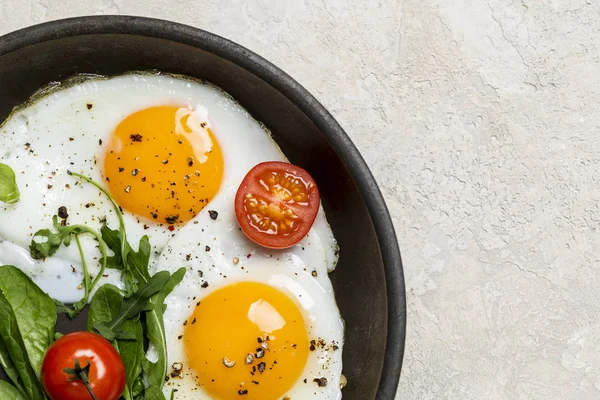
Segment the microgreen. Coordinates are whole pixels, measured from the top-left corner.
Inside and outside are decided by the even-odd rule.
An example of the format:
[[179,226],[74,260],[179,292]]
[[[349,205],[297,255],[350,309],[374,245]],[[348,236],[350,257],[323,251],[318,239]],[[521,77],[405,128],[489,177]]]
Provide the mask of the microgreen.
[[[42,259],[54,255],[61,245],[69,246],[74,236],[78,248],[81,259],[84,278],[83,284],[84,290],[84,295],[80,300],[69,307],[58,301],[55,301],[59,312],[64,312],[72,319],[84,308],[89,299],[89,295],[97,285],[105,270],[107,263],[107,247],[100,233],[85,225],[64,225],[58,222],[58,218],[55,214],[52,219],[55,232],[49,229],[44,229],[40,230],[35,233],[30,245],[30,252],[33,259]],[[92,282],[90,278],[86,258],[79,237],[81,234],[89,234],[97,241],[102,257],[102,262],[100,270]]]

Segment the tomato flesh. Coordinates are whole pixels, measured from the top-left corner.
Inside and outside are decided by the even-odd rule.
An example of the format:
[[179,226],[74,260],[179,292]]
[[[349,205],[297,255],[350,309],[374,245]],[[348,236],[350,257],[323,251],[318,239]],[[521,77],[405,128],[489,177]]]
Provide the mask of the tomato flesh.
[[82,368],[90,363],[89,375],[90,387],[97,398],[103,400],[116,400],[120,398],[125,386],[126,378],[124,365],[120,356],[110,343],[101,336],[90,332],[75,332],[61,337],[51,345],[44,357],[41,368],[41,378],[44,389],[51,400],[69,400],[92,399],[89,393],[82,381],[73,379],[64,369],[73,369],[76,358]]
[[304,170],[291,164],[283,162],[266,162],[257,165],[250,170],[242,182],[236,195],[235,208],[237,220],[242,230],[251,240],[265,247],[274,248],[287,248],[296,244],[308,233],[316,217],[320,202],[319,192],[313,178]]

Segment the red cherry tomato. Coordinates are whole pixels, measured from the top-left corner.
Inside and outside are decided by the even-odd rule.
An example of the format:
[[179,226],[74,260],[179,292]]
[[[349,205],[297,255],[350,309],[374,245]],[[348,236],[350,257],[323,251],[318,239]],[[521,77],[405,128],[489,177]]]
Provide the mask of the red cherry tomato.
[[41,366],[41,380],[46,393],[51,400],[79,400],[92,398],[84,384],[81,380],[76,379],[63,369],[73,369],[77,362],[84,369],[89,362],[89,386],[98,400],[118,400],[124,389],[126,380],[125,369],[121,358],[110,342],[95,333],[85,332],[76,332],[63,336],[52,344],[46,353]]
[[320,203],[320,196],[316,183],[306,170],[286,162],[265,162],[257,165],[248,172],[238,189],[235,200],[235,211],[238,222],[242,230],[251,240],[264,247],[278,249],[291,247],[300,241],[309,231],[316,217]]

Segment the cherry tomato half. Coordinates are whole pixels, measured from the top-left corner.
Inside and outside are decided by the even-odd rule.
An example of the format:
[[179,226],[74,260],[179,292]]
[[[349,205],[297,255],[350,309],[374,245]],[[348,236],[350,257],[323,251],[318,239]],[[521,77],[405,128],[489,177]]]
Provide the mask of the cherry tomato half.
[[76,332],[63,336],[52,344],[46,353],[41,366],[41,380],[46,393],[51,400],[79,400],[92,398],[84,384],[81,380],[75,379],[64,369],[73,369],[77,362],[83,369],[89,362],[89,386],[98,400],[118,400],[124,389],[126,378],[124,365],[121,358],[110,342],[95,333],[85,332]]
[[265,162],[257,165],[248,172],[238,189],[235,200],[235,211],[238,222],[242,230],[251,240],[264,247],[278,249],[291,247],[300,241],[309,231],[316,217],[320,203],[320,196],[316,183],[306,170],[286,162]]

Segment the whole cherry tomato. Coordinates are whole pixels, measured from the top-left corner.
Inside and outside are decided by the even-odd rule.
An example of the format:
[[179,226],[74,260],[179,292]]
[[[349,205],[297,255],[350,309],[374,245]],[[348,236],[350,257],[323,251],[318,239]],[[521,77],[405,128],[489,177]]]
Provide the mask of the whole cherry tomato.
[[46,353],[41,366],[41,378],[44,389],[51,400],[80,400],[87,399],[108,400],[118,400],[124,389],[126,380],[125,369],[121,357],[109,342],[101,336],[91,332],[76,332],[65,335],[52,344]]
[[235,201],[235,209],[236,217],[241,228],[248,238],[264,247],[278,249],[291,247],[300,241],[309,231],[315,220],[320,204],[320,196],[316,183],[306,170],[286,162],[265,162],[257,165],[248,172],[237,191]]

